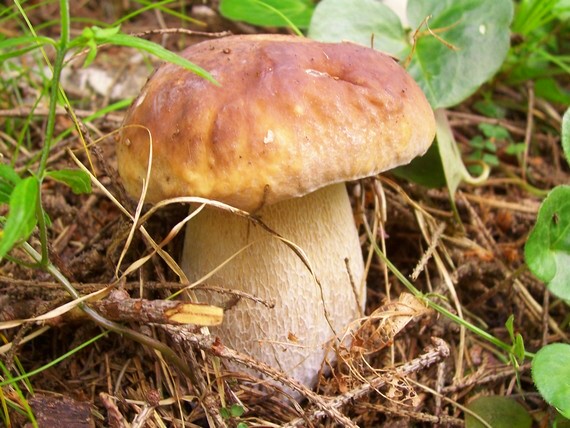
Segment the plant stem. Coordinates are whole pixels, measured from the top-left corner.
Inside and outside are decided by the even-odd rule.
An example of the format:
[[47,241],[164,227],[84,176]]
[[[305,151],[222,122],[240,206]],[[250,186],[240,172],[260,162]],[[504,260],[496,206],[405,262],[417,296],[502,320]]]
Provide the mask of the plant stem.
[[39,234],[41,245],[41,256],[40,265],[45,268],[48,264],[49,255],[48,246],[47,225],[45,221],[45,213],[42,203],[42,183],[45,171],[47,167],[47,162],[51,148],[55,130],[56,112],[60,87],[60,78],[69,42],[70,26],[69,4],[67,0],[60,0],[60,17],[61,23],[60,28],[61,34],[60,41],[56,49],[56,57],[52,69],[52,77],[50,91],[50,100],[47,119],[45,138],[43,147],[37,172],[37,176],[40,183],[38,194],[38,199],[36,208],[37,214]]

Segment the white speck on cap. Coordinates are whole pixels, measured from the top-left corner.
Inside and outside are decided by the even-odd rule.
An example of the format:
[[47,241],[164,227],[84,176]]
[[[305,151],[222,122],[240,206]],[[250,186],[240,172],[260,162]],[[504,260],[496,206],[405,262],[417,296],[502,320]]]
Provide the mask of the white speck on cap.
[[263,140],[264,144],[269,144],[274,142],[274,133],[272,130],[268,130],[266,135]]

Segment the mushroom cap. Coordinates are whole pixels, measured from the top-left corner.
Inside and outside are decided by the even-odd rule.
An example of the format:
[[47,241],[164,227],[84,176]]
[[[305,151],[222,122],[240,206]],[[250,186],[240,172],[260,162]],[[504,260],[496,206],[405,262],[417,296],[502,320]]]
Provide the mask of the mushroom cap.
[[434,138],[435,124],[433,112],[419,86],[392,57],[372,49],[351,43],[323,43],[299,37],[280,35],[240,35],[201,42],[184,50],[181,55],[210,72],[220,85],[216,85],[175,64],[163,64],[151,77],[127,113],[117,148],[119,172],[129,193],[139,197],[147,170],[151,135],[153,148],[152,169],[146,200],[152,203],[178,196],[199,196],[223,202],[245,210],[253,210],[279,201],[304,195],[329,184],[367,177],[409,162],[426,151]]

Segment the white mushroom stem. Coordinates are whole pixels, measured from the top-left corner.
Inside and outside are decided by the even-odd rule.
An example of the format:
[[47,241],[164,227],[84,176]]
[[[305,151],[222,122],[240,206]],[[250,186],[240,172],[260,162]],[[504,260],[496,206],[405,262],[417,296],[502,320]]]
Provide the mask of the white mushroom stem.
[[319,283],[314,278],[299,256],[280,240],[243,218],[215,209],[205,209],[187,226],[182,266],[191,281],[197,280],[217,267],[249,243],[254,243],[208,279],[209,284],[244,291],[276,304],[272,309],[248,299],[235,300],[232,294],[200,293],[199,297],[208,303],[226,307],[223,325],[212,330],[224,344],[281,370],[309,387],[314,386],[325,356],[333,360],[331,340],[346,333],[350,323],[357,319],[365,303],[362,253],[345,184],[335,184],[314,192],[306,196],[282,202],[262,209],[258,214],[263,222],[286,239],[301,247],[306,254]]

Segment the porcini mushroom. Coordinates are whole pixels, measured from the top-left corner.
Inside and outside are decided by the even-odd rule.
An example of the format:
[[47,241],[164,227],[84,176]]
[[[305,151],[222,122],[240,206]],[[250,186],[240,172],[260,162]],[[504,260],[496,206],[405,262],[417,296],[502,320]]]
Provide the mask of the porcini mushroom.
[[279,35],[250,35],[210,40],[190,46],[181,55],[207,70],[220,83],[219,87],[173,64],[162,65],[150,79],[126,115],[125,124],[145,127],[124,126],[117,149],[119,171],[127,190],[134,196],[140,195],[149,155],[148,130],[152,136],[153,164],[146,200],[153,203],[168,198],[187,195],[210,198],[256,214],[270,229],[302,248],[313,272],[288,245],[246,219],[215,208],[205,208],[187,226],[181,266],[192,281],[215,269],[246,245],[253,244],[208,278],[208,283],[247,292],[276,305],[273,309],[253,300],[220,294],[211,295],[199,294],[210,303],[226,307],[223,326],[213,329],[226,345],[280,369],[307,386],[313,386],[327,352],[327,343],[358,317],[364,307],[366,295],[361,248],[344,182],[374,175],[408,162],[426,151],[433,139],[435,130],[433,112],[418,86],[393,58],[372,49],[349,43],[321,43],[298,37]]

